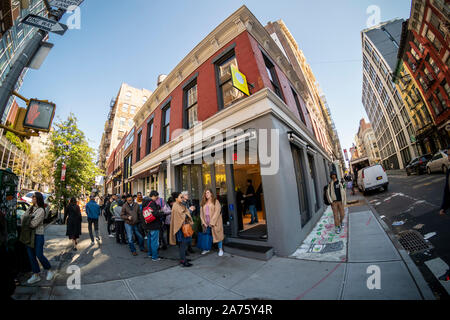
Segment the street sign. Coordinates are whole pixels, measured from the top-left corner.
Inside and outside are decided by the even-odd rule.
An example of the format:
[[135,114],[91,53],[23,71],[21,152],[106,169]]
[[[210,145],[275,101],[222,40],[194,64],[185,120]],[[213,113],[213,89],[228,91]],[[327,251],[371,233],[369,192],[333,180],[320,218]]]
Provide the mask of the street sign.
[[66,177],[66,164],[63,164],[62,168],[61,177],[61,181],[64,182]]
[[64,35],[64,33],[69,29],[66,25],[59,23],[56,21],[52,20],[39,16],[31,14],[29,14],[21,21],[22,23],[39,28],[40,29],[48,32],[52,32],[60,35]]
[[56,105],[47,101],[44,101],[35,99],[31,99],[29,102],[26,115],[23,124],[24,128],[32,129],[40,131],[49,132],[51,127],[52,122],[55,114]]
[[232,82],[234,87],[242,92],[248,96],[250,96],[249,90],[246,78],[246,76],[239,71],[234,65],[231,65]]
[[60,9],[63,9],[67,11],[70,7],[74,6],[78,6],[85,0],[51,0],[50,3],[50,4],[52,7],[56,7]]

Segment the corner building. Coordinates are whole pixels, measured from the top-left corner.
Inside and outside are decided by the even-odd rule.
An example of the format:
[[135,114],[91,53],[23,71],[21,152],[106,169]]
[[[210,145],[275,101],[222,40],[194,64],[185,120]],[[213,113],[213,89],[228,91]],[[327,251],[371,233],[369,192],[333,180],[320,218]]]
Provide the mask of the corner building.
[[[222,205],[222,212],[227,245],[239,248],[249,244],[252,249],[267,247],[275,254],[285,256],[292,254],[312,229],[325,209],[322,194],[323,186],[327,184],[332,159],[315,136],[305,103],[306,95],[297,74],[280,48],[262,25],[244,5],[218,26],[190,52],[160,84],[134,118],[135,127],[131,160],[131,174],[123,183],[129,183],[134,194],[139,191],[147,193],[154,188],[167,199],[173,191],[188,190],[197,207],[206,188],[211,188]],[[241,200],[247,189],[246,180],[252,179],[256,195],[259,223],[249,226],[250,216],[246,215]],[[232,86],[231,65],[246,76],[250,91],[249,97]],[[275,165],[276,171],[267,175],[265,171],[268,167],[262,146],[274,147],[272,159],[279,153],[279,164]],[[211,128],[223,134],[231,129],[243,131],[232,136],[232,140],[215,139],[208,132]],[[214,148],[217,160],[211,164],[202,157],[203,148]],[[172,152],[187,142],[189,150],[180,157],[172,157]],[[200,139],[187,140],[201,125]],[[240,150],[245,150],[245,164],[238,161],[243,154]],[[223,150],[223,156],[218,159],[219,150]]]

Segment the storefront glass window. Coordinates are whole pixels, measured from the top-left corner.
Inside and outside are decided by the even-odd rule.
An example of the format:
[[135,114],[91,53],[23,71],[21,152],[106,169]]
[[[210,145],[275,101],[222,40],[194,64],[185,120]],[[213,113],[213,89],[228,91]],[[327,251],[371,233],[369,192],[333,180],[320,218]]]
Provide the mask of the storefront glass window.
[[203,190],[210,189],[212,189],[211,170],[211,166],[208,164],[204,162],[202,166],[202,174],[203,186]]

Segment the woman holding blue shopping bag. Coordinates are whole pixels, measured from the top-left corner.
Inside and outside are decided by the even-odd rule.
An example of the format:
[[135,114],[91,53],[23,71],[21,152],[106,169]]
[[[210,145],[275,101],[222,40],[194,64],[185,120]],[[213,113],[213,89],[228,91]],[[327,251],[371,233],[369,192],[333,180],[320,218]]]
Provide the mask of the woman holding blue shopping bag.
[[203,232],[202,239],[202,254],[208,253],[211,249],[213,243],[217,243],[219,248],[219,256],[223,256],[223,245],[224,235],[222,215],[221,210],[221,206],[219,202],[214,195],[211,189],[206,189],[203,194],[201,205],[200,213],[200,217],[204,233]]

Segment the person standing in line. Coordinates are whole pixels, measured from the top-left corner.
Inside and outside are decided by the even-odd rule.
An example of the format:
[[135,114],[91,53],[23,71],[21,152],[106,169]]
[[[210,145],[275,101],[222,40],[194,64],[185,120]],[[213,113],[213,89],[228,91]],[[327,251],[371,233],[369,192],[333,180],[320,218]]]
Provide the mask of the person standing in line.
[[122,200],[119,200],[114,202],[114,207],[112,203],[112,205],[114,208],[113,210],[114,216],[116,235],[116,242],[119,244],[125,244],[127,243],[126,239],[125,230],[125,223],[121,217],[122,208],[124,203]]
[[172,207],[171,219],[170,228],[170,244],[175,245],[179,242],[180,264],[184,267],[191,267],[192,265],[186,257],[186,245],[191,241],[192,237],[186,238],[182,232],[182,228],[183,224],[187,223],[193,225],[193,221],[188,209],[182,204],[183,199],[181,193],[177,192],[172,193],[172,197],[175,201]]
[[99,205],[95,202],[95,197],[91,196],[89,201],[86,205],[86,211],[88,218],[88,228],[91,241],[91,245],[95,244],[94,239],[92,228],[92,226],[94,226],[95,236],[98,243],[100,243],[100,238],[98,228],[99,230],[99,221],[100,209]]
[[132,195],[128,195],[126,199],[126,203],[122,206],[121,217],[125,222],[125,228],[127,236],[127,240],[129,245],[130,250],[133,256],[137,256],[136,248],[135,248],[133,239],[133,235],[135,235],[138,241],[139,249],[140,247],[141,252],[147,252],[144,246],[144,239],[139,231],[138,226],[140,223],[144,223],[142,213],[137,203],[134,202]]
[[[164,223],[164,232],[166,243],[169,244],[170,242],[170,231],[171,213],[174,201],[173,197],[169,197],[169,198],[167,201],[167,208],[170,209],[170,213],[168,212],[165,213],[168,215],[166,215]],[[163,246],[163,250],[165,250],[164,248]]]
[[[141,211],[142,213],[143,209],[143,196],[141,192],[138,192],[137,194],[133,196],[133,201],[137,203],[138,204]],[[142,224],[141,223],[138,227],[139,231],[144,238],[144,240],[147,240],[148,236],[147,237],[147,232],[145,226]]]
[[169,232],[165,229],[166,227],[166,223],[167,217],[170,213],[170,211],[163,198],[159,197],[159,193],[156,191],[154,191],[157,196],[156,200],[154,201],[160,206],[162,213],[163,211],[163,215],[161,218],[161,228],[159,234],[159,238],[160,248],[163,250],[167,250],[167,247],[168,243],[167,238],[164,234]]
[[[187,191],[183,191],[182,193],[182,197],[183,199],[182,204],[188,209],[191,216],[192,217],[194,217],[195,216],[196,208],[193,204],[191,200],[189,198],[189,192]],[[186,255],[192,254],[195,253],[195,252],[192,247],[192,243],[190,242],[188,243],[187,244],[187,251]]]
[[31,278],[28,279],[27,284],[33,284],[40,281],[40,268],[37,259],[39,260],[45,270],[47,270],[47,275],[46,280],[51,281],[54,276],[54,272],[50,270],[52,268],[50,263],[43,253],[45,240],[44,235],[45,228],[44,230],[45,207],[43,195],[36,191],[32,197],[32,205],[22,217],[23,221],[27,216],[31,218],[30,227],[35,230],[34,248],[27,246],[27,250],[33,274]]
[[[219,201],[215,198],[213,193],[211,189],[206,189],[203,194],[202,199],[200,212],[200,216],[203,229],[205,233],[212,233],[213,243],[218,243],[219,252],[218,256],[223,256],[223,244],[224,236],[223,223],[221,211],[221,206]],[[209,252],[207,249],[202,252],[203,255]]]
[[[446,216],[446,212],[450,207],[450,170],[447,169],[446,175],[446,179],[444,187],[443,198],[442,204],[440,210],[440,214],[443,218],[444,217]],[[439,277],[439,280],[447,282],[450,281],[450,267],[443,275]],[[447,148],[447,151],[448,161],[450,161],[450,144]],[[446,259],[446,263],[448,264],[450,259]]]
[[148,230],[148,257],[152,259],[152,261],[159,261],[162,259],[158,257],[159,243],[159,238],[161,227],[162,221],[161,221],[164,215],[158,202],[157,203],[158,194],[155,190],[150,193],[150,198],[145,198],[143,204],[144,209],[149,206],[151,208],[153,216],[156,218],[153,222],[146,223],[144,219],[144,227],[147,232]]
[[256,202],[256,197],[254,188],[252,184],[252,180],[248,178],[247,183],[247,190],[245,195],[243,195],[243,196],[247,203],[251,216],[251,222],[248,224],[251,225],[257,223],[259,223],[258,218],[258,216],[256,206],[257,200]]
[[111,203],[109,198],[108,197],[105,201],[104,207],[104,211],[103,211],[105,219],[107,223],[107,228],[108,236],[112,238],[115,236],[112,233],[111,228],[114,223],[114,220],[113,211],[111,207]]
[[77,241],[81,234],[81,227],[82,221],[81,210],[77,203],[76,198],[71,198],[68,206],[66,210],[68,214],[67,223],[67,229],[66,234],[72,242],[73,246],[73,251],[77,251]]
[[337,178],[337,174],[334,172],[330,173],[331,181],[328,186],[326,194],[328,200],[331,204],[332,210],[334,215],[335,229],[336,233],[340,234],[344,225],[345,212],[346,198],[346,192],[344,188]]

